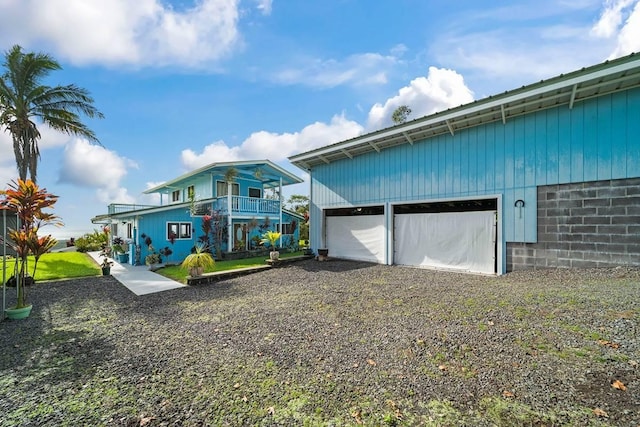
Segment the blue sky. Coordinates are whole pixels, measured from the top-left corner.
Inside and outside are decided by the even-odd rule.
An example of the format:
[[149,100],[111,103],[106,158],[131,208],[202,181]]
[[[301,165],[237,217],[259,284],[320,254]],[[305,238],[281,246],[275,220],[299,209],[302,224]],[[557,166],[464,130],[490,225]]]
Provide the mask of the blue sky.
[[[640,50],[640,0],[431,1],[417,0],[327,0],[321,1],[253,0],[0,0],[0,51],[19,43],[27,51],[44,51],[55,57],[65,68],[51,75],[48,84],[74,83],[89,90],[106,119],[85,121],[99,137],[102,146],[41,128],[39,183],[60,197],[56,210],[66,224],[63,230],[48,230],[59,237],[78,236],[95,228],[89,218],[106,212],[108,203],[154,203],[154,199],[142,195],[143,190],[210,162],[269,158],[306,179],[306,174],[287,163],[288,156],[388,126],[393,109],[406,104],[413,110],[412,119]],[[6,183],[17,177],[9,134],[0,131],[0,182]],[[286,194],[308,192],[308,183],[288,190]]]

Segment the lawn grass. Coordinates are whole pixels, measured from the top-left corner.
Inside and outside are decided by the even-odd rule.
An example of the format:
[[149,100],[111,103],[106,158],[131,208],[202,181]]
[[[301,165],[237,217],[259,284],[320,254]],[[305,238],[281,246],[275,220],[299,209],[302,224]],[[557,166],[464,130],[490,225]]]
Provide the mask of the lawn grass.
[[[261,266],[265,265],[265,255],[256,257],[234,260],[216,261],[214,268],[206,269],[205,273],[231,270],[235,269]],[[188,271],[180,267],[180,265],[165,266],[155,272],[157,273],[174,280],[183,283],[187,282]],[[302,251],[280,254],[280,258],[286,258],[303,255]]]
[[[56,252],[44,254],[40,259],[38,263],[35,277],[35,281],[44,281],[65,279],[101,275],[100,268],[88,254],[77,252]],[[204,272],[220,271],[265,265],[265,256],[244,259],[223,261],[217,261],[214,268]],[[185,284],[189,272],[177,265],[160,268],[157,273]],[[14,274],[15,259],[7,257],[6,264],[6,279]],[[294,252],[285,254],[281,254],[281,258],[285,258],[302,255],[302,252]],[[35,262],[33,257],[29,257],[28,263],[30,275]],[[3,267],[0,258],[0,272]]]
[[[35,281],[43,281],[83,277],[100,275],[101,271],[99,267],[91,257],[87,253],[73,252],[56,252],[42,255],[37,265]],[[6,260],[6,278],[11,277],[14,273],[15,259],[11,258]],[[33,257],[29,257],[28,262],[29,274],[33,273],[33,267],[35,261]],[[1,258],[0,260],[0,270],[2,269]]]

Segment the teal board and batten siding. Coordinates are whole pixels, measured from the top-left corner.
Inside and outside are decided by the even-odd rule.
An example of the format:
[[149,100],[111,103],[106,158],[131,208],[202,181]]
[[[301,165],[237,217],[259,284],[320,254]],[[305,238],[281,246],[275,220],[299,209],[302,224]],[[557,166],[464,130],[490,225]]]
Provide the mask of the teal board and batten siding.
[[[148,213],[138,219],[138,235],[144,234],[151,237],[153,246],[157,253],[161,248],[169,247],[173,252],[169,260],[174,262],[181,261],[190,254],[193,247],[198,241],[199,237],[203,235],[202,226],[202,216],[191,216],[187,207],[181,206]],[[192,239],[185,239],[177,238],[172,245],[167,236],[167,226],[169,222],[191,223]],[[296,245],[299,239],[299,225],[302,219],[283,211],[283,223],[290,224],[295,220],[298,224],[293,235],[283,236],[285,243],[291,241]],[[233,224],[246,224],[254,218],[261,224],[265,221],[264,217],[255,217],[233,218]],[[142,238],[138,239],[141,246],[141,263],[144,264],[145,257],[150,253]],[[269,218],[271,225],[269,230],[278,230],[279,217],[272,215]],[[260,234],[258,228],[251,231],[251,237]],[[223,251],[227,250],[227,240],[220,245]]]
[[[420,141],[358,156],[313,167],[311,171],[312,218],[322,218],[322,209],[349,206],[443,199],[455,199],[502,194],[503,234],[505,242],[537,242],[537,187],[545,185],[640,177],[640,88],[602,96],[577,103],[570,109],[565,105],[509,119],[506,123],[495,122]],[[311,221],[311,241],[316,250],[323,242],[321,221]],[[519,198],[527,203],[521,211],[513,206]]]
[[[152,244],[156,252],[168,246],[173,252],[170,257],[170,261],[181,261],[189,254],[196,240],[196,236],[201,234],[201,221],[200,217],[191,217],[189,210],[183,206],[146,214],[138,219],[138,231],[139,235],[144,234],[148,236],[152,239]],[[167,222],[192,223],[192,239],[176,239],[173,244],[168,240],[167,231]],[[138,238],[141,246],[141,263],[145,264],[145,257],[150,253],[142,238]]]

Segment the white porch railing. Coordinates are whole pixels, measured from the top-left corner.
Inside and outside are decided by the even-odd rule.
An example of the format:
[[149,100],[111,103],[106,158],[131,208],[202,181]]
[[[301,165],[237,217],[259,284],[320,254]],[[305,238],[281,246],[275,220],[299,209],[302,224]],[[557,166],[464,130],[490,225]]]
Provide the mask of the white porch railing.
[[[279,201],[259,198],[254,198],[242,196],[231,196],[232,212],[234,214],[279,214]],[[222,212],[228,213],[228,198],[224,196],[216,199],[213,204],[214,210],[219,210]]]

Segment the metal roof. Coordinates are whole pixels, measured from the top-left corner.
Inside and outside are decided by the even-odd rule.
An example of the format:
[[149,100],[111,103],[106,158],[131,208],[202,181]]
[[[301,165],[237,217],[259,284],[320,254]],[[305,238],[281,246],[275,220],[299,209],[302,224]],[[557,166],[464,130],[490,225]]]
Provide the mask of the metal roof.
[[625,57],[603,63],[516,89],[405,123],[289,157],[291,163],[304,170],[310,171],[313,166],[330,163],[337,160],[350,159],[356,156],[374,151],[379,152],[385,149],[404,144],[409,144],[443,134],[455,135],[457,131],[488,123],[500,121],[504,123],[512,118],[542,110],[565,105],[570,109],[577,103],[592,98],[633,88],[640,86],[640,55],[632,54]]
[[239,178],[250,178],[261,182],[266,187],[277,187],[282,177],[282,185],[289,185],[303,182],[303,180],[279,166],[268,160],[255,160],[251,161],[237,161],[212,163],[182,175],[174,179],[144,191],[143,194],[158,193],[166,193],[185,186],[183,185],[201,176],[224,175],[227,170],[231,168],[235,169]]

